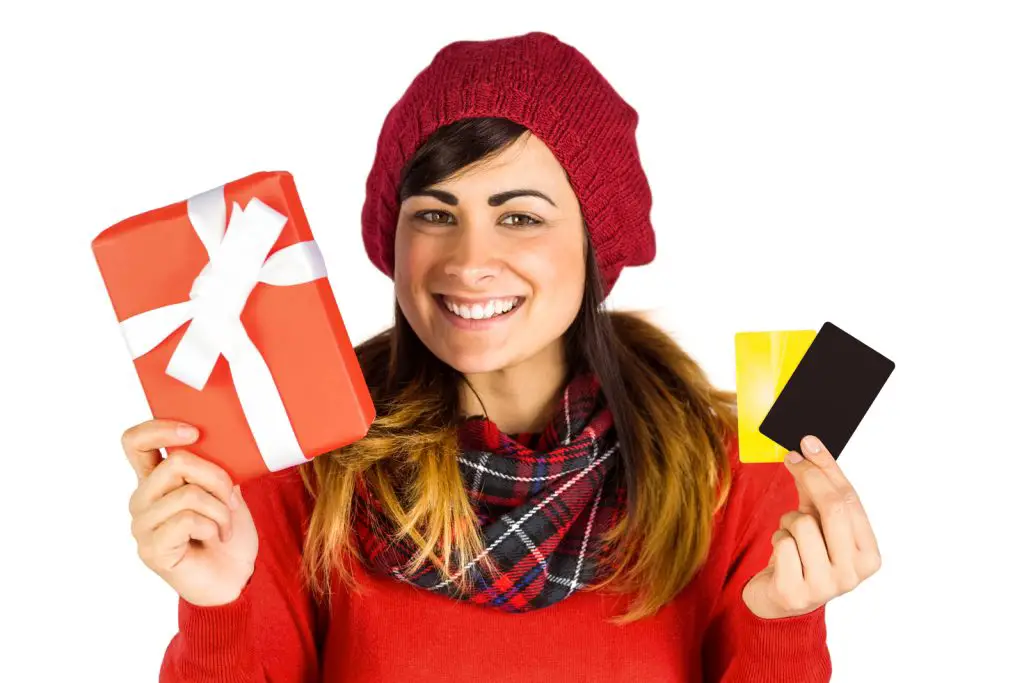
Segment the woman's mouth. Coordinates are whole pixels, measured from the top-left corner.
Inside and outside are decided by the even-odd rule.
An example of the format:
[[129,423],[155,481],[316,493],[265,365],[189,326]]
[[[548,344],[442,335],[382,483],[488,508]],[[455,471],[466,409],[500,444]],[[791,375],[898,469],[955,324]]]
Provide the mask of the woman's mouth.
[[519,309],[526,297],[515,296],[484,299],[465,300],[457,298],[451,298],[438,294],[434,298],[442,312],[444,318],[460,329],[475,330],[486,329],[505,322],[511,318]]

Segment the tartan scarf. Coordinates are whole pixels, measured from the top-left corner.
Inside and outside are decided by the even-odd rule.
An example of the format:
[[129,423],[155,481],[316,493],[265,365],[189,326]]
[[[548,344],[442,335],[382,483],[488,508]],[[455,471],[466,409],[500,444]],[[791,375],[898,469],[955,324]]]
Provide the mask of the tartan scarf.
[[468,593],[458,591],[454,583],[444,579],[429,560],[415,574],[403,570],[418,549],[408,538],[393,538],[392,527],[382,518],[380,505],[364,482],[357,489],[354,525],[357,545],[370,569],[425,590],[511,613],[520,613],[551,606],[604,577],[607,547],[600,539],[620,520],[625,508],[625,489],[612,473],[620,456],[610,411],[603,403],[598,383],[593,373],[584,373],[568,383],[562,394],[560,409],[542,433],[507,435],[485,416],[472,416],[459,423],[459,468],[483,535],[485,552],[498,570],[492,573],[479,564],[483,554],[459,569],[469,574],[471,587]]

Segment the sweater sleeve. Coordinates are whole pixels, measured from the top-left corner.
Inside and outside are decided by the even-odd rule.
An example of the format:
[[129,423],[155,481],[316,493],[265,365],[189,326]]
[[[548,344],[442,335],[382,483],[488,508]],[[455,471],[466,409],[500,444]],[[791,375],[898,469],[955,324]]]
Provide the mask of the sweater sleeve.
[[178,597],[178,631],[166,650],[159,676],[160,683],[299,683],[319,681],[319,609],[301,580],[302,545],[311,504],[296,468],[269,474],[241,485],[242,494],[253,517],[259,540],[259,549],[253,574],[236,600],[220,606],[198,606]]
[[725,533],[733,539],[729,568],[704,640],[705,681],[719,683],[819,683],[831,680],[831,660],[826,641],[825,606],[801,616],[777,619],[764,619],[751,612],[742,598],[742,590],[752,577],[767,566],[772,552],[771,538],[778,526],[781,516],[797,507],[798,496],[792,476],[781,463],[740,464],[735,449],[733,454],[737,469],[726,513]]

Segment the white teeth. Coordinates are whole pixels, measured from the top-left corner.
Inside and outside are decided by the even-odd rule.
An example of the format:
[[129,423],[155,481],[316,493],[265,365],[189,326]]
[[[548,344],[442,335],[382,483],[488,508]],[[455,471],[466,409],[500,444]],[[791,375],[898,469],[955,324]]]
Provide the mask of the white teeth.
[[490,318],[507,312],[515,306],[517,299],[515,298],[507,299],[495,299],[488,301],[485,305],[479,304],[468,305],[464,304],[456,304],[444,299],[445,306],[453,313],[463,318],[477,320]]

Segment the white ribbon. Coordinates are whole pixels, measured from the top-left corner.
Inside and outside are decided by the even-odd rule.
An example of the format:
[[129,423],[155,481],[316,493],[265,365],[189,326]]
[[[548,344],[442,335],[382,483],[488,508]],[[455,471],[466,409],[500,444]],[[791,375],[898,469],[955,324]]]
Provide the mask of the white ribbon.
[[238,203],[233,203],[230,221],[227,225],[223,185],[187,200],[188,217],[210,258],[193,283],[188,300],[140,313],[121,322],[121,330],[133,359],[145,355],[190,319],[191,323],[173,353],[166,369],[167,374],[202,392],[220,355],[226,358],[241,407],[268,471],[275,471],[301,463],[305,459],[268,366],[241,323],[240,316],[254,287],[259,282],[279,286],[307,283],[327,276],[322,256],[314,241],[304,241],[282,249],[267,258],[288,219],[254,197],[243,210]]

